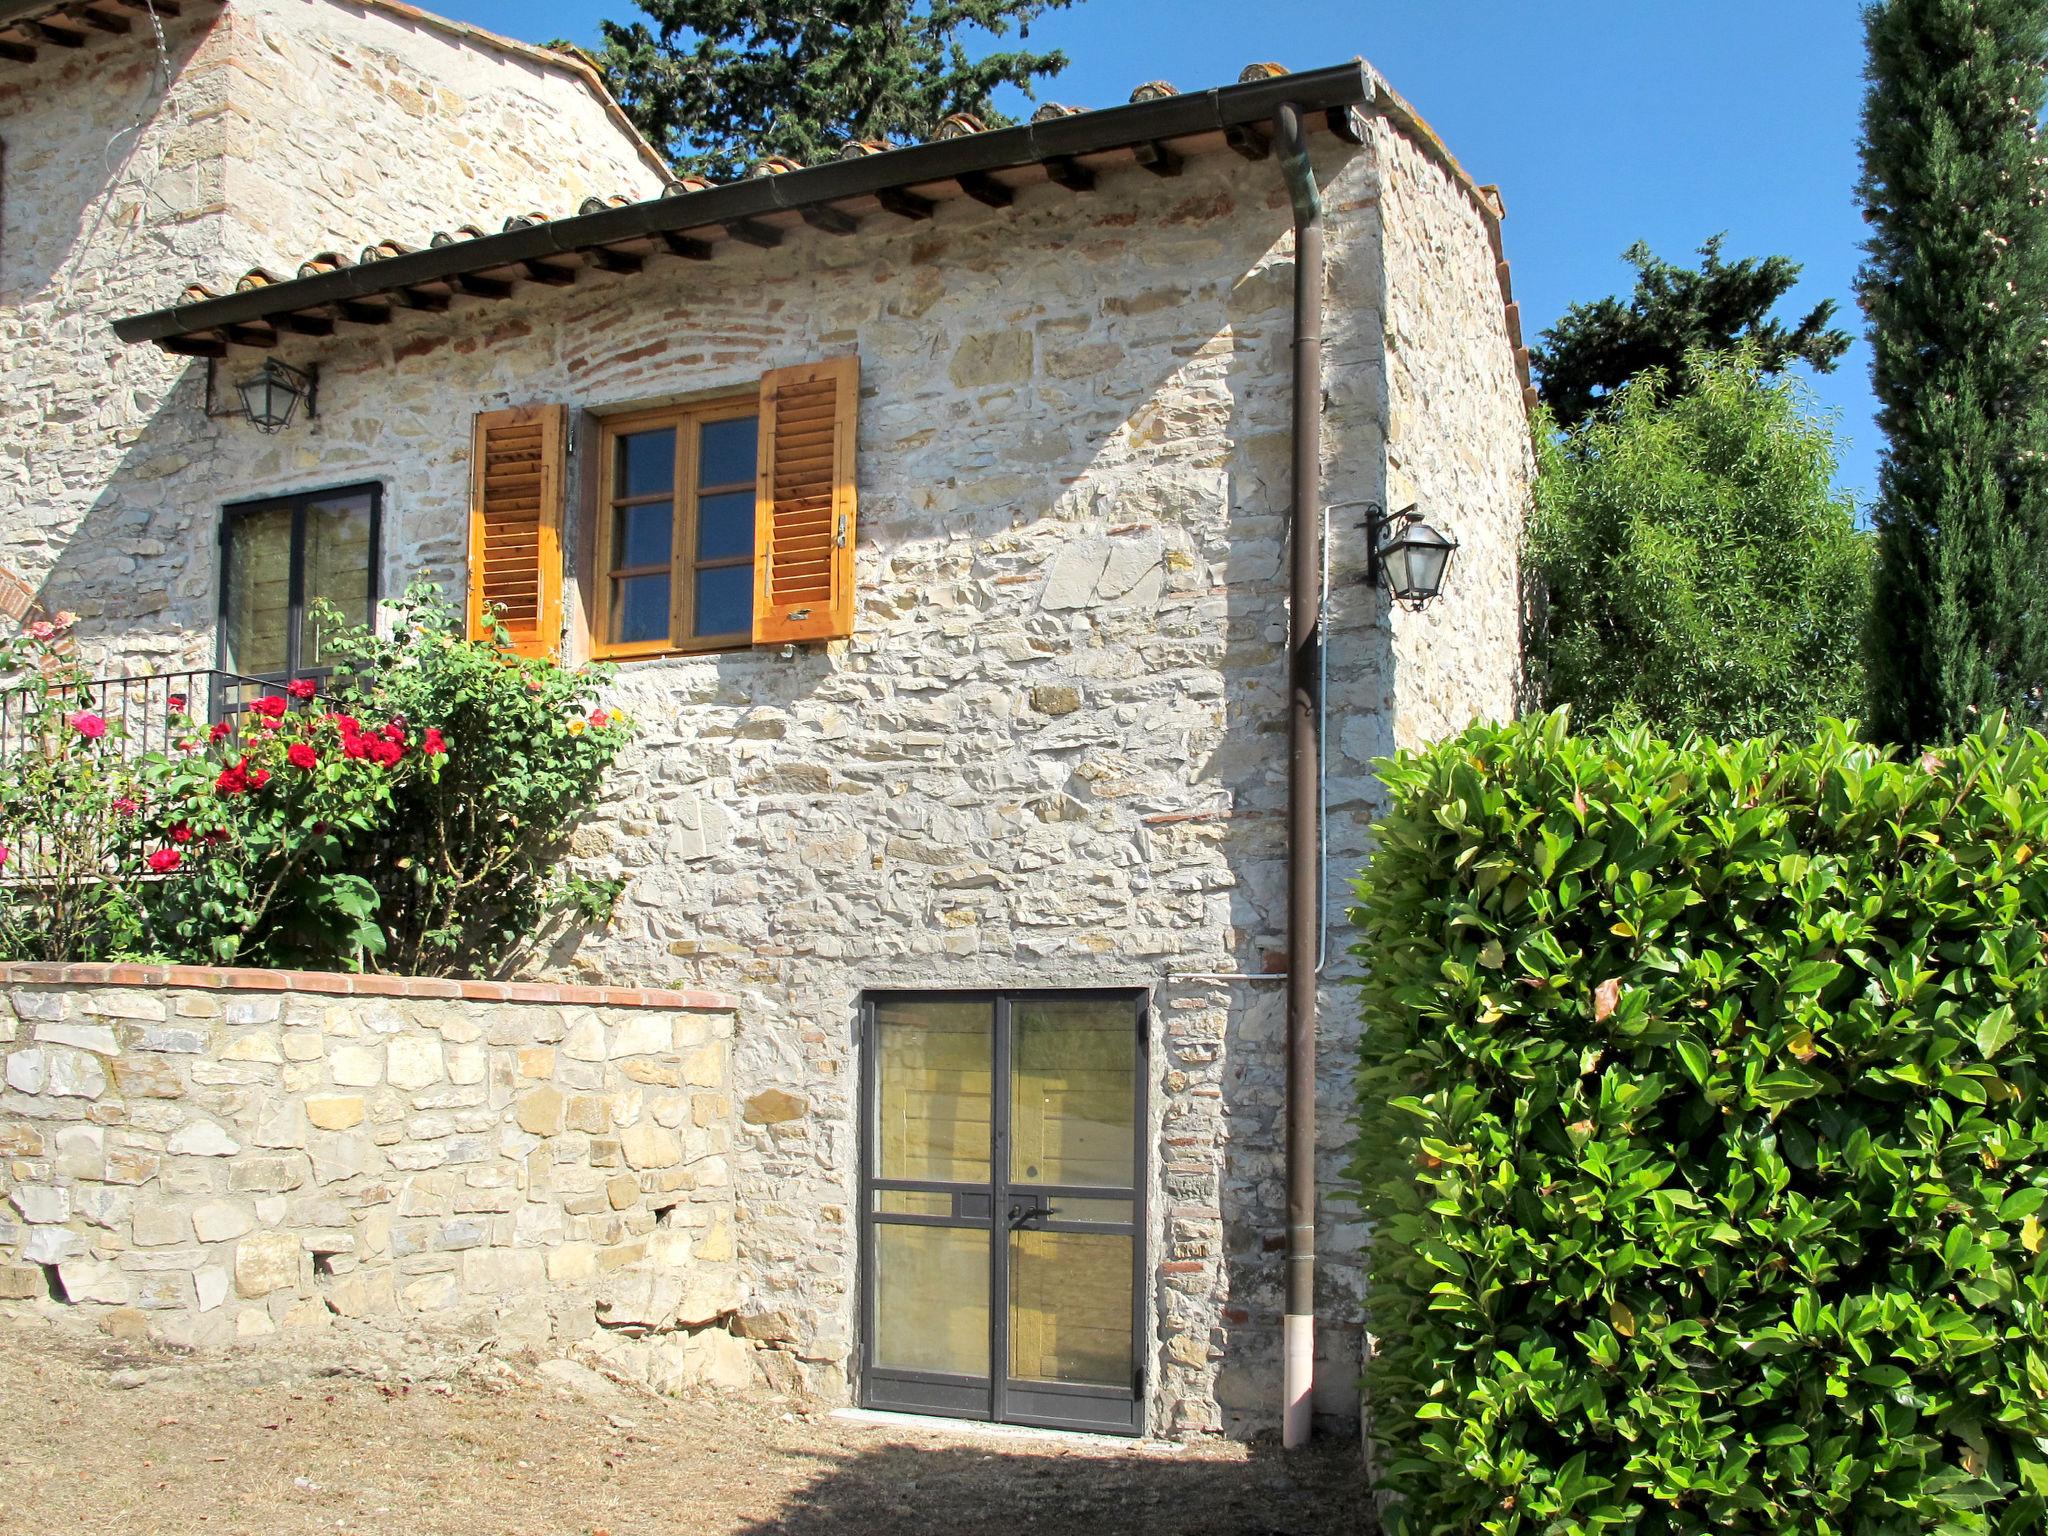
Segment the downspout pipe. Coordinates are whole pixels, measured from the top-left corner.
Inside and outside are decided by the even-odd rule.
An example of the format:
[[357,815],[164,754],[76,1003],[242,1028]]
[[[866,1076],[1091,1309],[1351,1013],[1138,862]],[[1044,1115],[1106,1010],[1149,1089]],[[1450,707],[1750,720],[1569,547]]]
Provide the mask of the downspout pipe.
[[1274,141],[1291,199],[1295,247],[1291,406],[1292,456],[1290,527],[1291,565],[1288,640],[1290,690],[1288,831],[1286,1120],[1285,1143],[1287,1217],[1283,1333],[1283,1446],[1306,1445],[1311,1431],[1315,1355],[1317,970],[1321,902],[1317,813],[1320,746],[1317,720],[1324,580],[1319,545],[1321,485],[1322,321],[1325,268],[1322,200],[1309,159],[1302,110],[1284,102],[1274,111]]

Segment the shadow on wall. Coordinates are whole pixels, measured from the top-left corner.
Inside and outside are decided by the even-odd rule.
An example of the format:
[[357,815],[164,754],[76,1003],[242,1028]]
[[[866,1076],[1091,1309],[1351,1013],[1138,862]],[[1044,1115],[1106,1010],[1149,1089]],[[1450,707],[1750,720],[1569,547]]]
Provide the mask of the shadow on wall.
[[844,1454],[812,1453],[814,1475],[773,1517],[733,1528],[746,1536],[836,1536],[849,1531],[888,1531],[893,1536],[957,1536],[964,1532],[1026,1530],[1041,1536],[1249,1536],[1359,1536],[1375,1529],[1355,1441],[1320,1441],[1310,1450],[1285,1455],[1269,1443],[1252,1449],[1247,1460],[1167,1455],[1132,1456],[1052,1445],[1023,1452],[993,1437],[984,1444],[946,1446],[899,1444]]

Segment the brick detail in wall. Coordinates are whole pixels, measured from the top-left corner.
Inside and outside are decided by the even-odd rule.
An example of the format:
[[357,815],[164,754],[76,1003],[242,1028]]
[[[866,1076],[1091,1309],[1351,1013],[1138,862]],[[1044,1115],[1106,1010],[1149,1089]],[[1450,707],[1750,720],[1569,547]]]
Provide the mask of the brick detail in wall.
[[550,982],[457,980],[442,978],[174,965],[0,962],[0,985],[161,987],[575,1006],[736,1011],[739,1001],[729,994],[699,990],[602,987]]

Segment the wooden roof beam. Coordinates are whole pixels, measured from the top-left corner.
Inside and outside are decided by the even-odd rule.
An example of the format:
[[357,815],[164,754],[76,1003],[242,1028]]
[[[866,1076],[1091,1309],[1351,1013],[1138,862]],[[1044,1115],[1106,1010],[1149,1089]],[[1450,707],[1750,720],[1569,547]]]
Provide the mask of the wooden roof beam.
[[730,238],[761,249],[773,249],[780,245],[782,237],[780,230],[750,219],[732,221],[724,226]]
[[381,326],[391,323],[393,311],[387,306],[350,301],[336,305],[338,318],[350,323],[368,326]]
[[622,274],[633,274],[643,270],[645,260],[642,256],[605,247],[594,247],[579,253],[594,267],[607,272]]
[[157,16],[165,18],[178,18],[182,13],[181,0],[150,0],[106,0],[106,2],[133,13],[146,15],[153,9]]
[[0,39],[0,59],[21,63],[33,63],[38,55],[35,47],[25,42],[19,42],[8,39]]
[[713,248],[710,243],[670,231],[659,233],[658,252],[679,258],[698,261],[712,260]]
[[802,216],[807,225],[824,233],[843,236],[855,233],[859,227],[859,220],[841,209],[828,205],[820,205],[803,208]]
[[547,286],[564,287],[572,285],[576,279],[576,268],[560,266],[544,261],[530,260],[522,263],[524,272],[532,280]]
[[929,220],[932,216],[935,205],[931,200],[898,188],[885,187],[875,193],[877,202],[887,211],[909,220]]
[[156,344],[166,353],[177,356],[221,359],[226,357],[228,349],[226,342],[207,335],[187,335],[162,338]]
[[279,328],[299,335],[322,337],[333,335],[336,327],[334,318],[330,315],[311,312],[298,312],[279,316],[277,322]]
[[1252,124],[1237,124],[1225,130],[1225,141],[1228,147],[1247,160],[1258,161],[1265,159],[1270,152],[1270,137],[1264,130]]
[[456,289],[466,296],[494,300],[509,298],[513,291],[514,284],[510,280],[494,279],[472,274],[459,274],[453,280]]
[[66,14],[101,32],[118,35],[130,33],[133,23],[130,17],[124,14],[112,14],[88,8],[78,8]]
[[967,196],[992,208],[1008,208],[1014,201],[1014,192],[1011,187],[985,172],[969,172],[956,178],[956,183]]
[[1048,180],[1070,191],[1079,192],[1092,191],[1096,185],[1096,174],[1091,168],[1070,157],[1061,156],[1048,159],[1044,164]]
[[83,30],[74,31],[67,27],[52,25],[53,18],[47,17],[39,20],[18,22],[17,27],[27,36],[37,42],[70,49],[84,48],[86,36]]
[[1152,141],[1139,143],[1133,146],[1132,153],[1137,163],[1151,173],[1162,178],[1180,176],[1183,166],[1182,158],[1178,153],[1163,143]]

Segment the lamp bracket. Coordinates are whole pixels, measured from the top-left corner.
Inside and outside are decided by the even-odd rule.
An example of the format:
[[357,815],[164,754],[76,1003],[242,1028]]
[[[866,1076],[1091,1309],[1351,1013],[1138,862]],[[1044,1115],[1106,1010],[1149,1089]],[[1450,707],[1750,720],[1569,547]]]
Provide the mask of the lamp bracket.
[[1418,504],[1413,502],[1391,514],[1377,500],[1365,503],[1367,542],[1367,561],[1366,582],[1376,586],[1381,578],[1381,547],[1388,537],[1420,520]]
[[[274,358],[266,358],[260,371],[281,373],[299,385],[302,391],[305,419],[315,420],[319,372],[316,364],[303,369],[294,368]],[[208,357],[205,370],[204,413],[210,419],[247,418],[247,408],[238,407],[222,408],[217,403],[217,380],[218,360]]]

